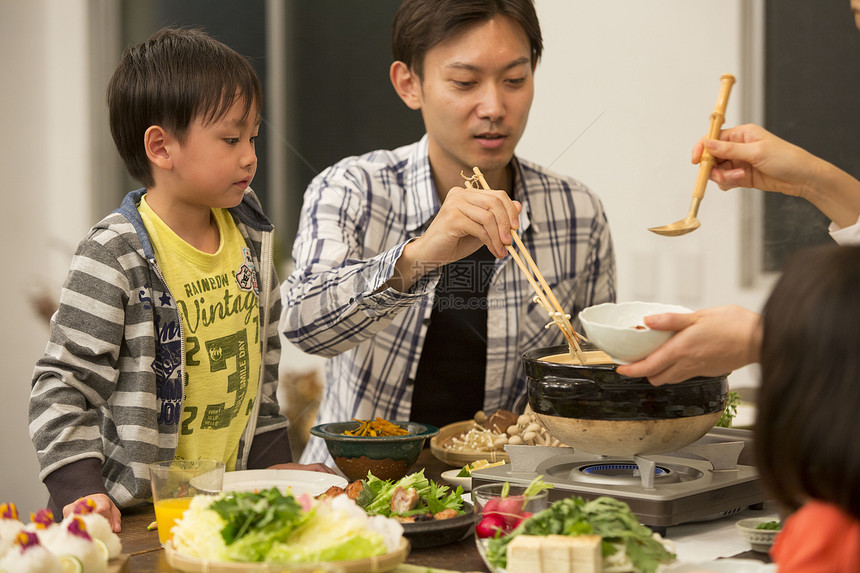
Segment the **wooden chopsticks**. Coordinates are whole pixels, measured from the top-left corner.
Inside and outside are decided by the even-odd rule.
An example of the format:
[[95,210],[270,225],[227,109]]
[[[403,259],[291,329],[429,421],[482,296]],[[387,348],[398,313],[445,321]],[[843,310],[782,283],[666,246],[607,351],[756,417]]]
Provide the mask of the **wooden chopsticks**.
[[[547,324],[547,328],[554,323],[559,327],[568,343],[571,354],[583,364],[585,360],[577,339],[584,340],[586,339],[574,331],[570,322],[570,315],[566,314],[531,256],[523,244],[516,231],[512,229],[511,235],[520,253],[511,245],[506,245],[506,248],[529,282],[536,293],[534,299],[548,314],[552,322]],[[490,187],[478,167],[473,167],[474,176],[468,177],[461,173],[464,178],[467,187],[474,188],[474,183],[478,182],[483,189],[489,190]]]

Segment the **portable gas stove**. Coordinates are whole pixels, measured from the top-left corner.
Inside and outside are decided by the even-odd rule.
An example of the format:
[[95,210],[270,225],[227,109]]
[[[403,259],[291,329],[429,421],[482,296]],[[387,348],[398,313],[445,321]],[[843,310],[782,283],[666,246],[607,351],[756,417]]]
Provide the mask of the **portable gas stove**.
[[717,519],[751,508],[761,509],[766,498],[758,483],[758,474],[753,466],[739,463],[752,460],[751,432],[747,430],[716,428],[692,444],[673,453],[628,459],[596,455],[565,448],[534,446],[505,446],[511,463],[472,472],[473,488],[485,483],[508,482],[526,485],[539,475],[554,487],[548,491],[551,502],[574,494],[589,500],[601,496],[610,496],[626,502],[642,523],[665,535],[666,527],[689,522]]

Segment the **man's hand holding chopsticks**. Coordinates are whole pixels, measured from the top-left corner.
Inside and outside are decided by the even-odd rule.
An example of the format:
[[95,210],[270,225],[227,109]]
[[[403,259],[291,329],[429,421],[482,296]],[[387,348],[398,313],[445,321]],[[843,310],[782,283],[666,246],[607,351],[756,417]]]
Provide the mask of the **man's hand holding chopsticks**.
[[511,231],[519,227],[519,213],[522,207],[518,201],[512,201],[505,191],[496,190],[453,187],[447,194],[438,213],[424,234],[406,245],[396,265],[399,274],[388,281],[388,286],[404,292],[421,276],[431,270],[466,257],[485,244],[498,259],[507,256],[506,246],[512,243]]

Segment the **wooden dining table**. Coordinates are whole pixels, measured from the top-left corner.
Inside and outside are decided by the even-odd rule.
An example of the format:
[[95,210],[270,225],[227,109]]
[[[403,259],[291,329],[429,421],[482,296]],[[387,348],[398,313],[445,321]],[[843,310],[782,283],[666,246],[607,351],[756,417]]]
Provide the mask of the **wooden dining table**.
[[[148,526],[154,521],[154,511],[151,505],[123,511],[122,530],[119,536],[123,546],[123,552],[127,557],[127,570],[134,573],[176,572],[167,562],[166,555],[159,542],[157,530],[149,530]],[[470,533],[463,539],[455,543],[435,547],[412,549],[406,560],[407,564],[443,570],[489,572],[478,552],[473,537]],[[441,473],[452,468],[434,456],[428,448],[424,448],[412,471],[424,468],[425,477],[442,484]]]
[[[157,530],[149,530],[148,526],[155,520],[152,505],[124,510],[122,520],[122,531],[119,535],[122,542],[124,558],[121,568],[114,569],[111,573],[129,572],[136,573],[176,572],[167,562],[166,555],[159,542]],[[427,568],[466,572],[490,573],[478,552],[471,531],[465,538],[457,542],[440,546],[425,548],[412,548],[406,560],[406,564]],[[423,468],[426,476],[438,483],[445,483],[441,476],[442,472],[453,468],[434,457],[429,448],[425,448],[411,471],[417,471]],[[749,551],[729,556],[736,559],[751,559],[767,563],[771,561],[766,554]],[[467,499],[470,494],[463,494]]]

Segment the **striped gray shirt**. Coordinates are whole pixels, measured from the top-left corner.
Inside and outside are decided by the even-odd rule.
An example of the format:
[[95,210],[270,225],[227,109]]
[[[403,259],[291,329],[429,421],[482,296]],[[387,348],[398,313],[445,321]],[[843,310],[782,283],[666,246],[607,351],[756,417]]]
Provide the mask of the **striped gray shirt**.
[[[94,226],[78,247],[60,297],[60,307],[51,320],[50,338],[43,358],[38,361],[33,377],[29,411],[29,429],[41,465],[40,479],[60,471],[75,462],[95,458],[101,466],[101,477],[113,501],[121,508],[144,502],[151,497],[147,463],[173,459],[181,424],[161,411],[164,404],[176,398],[168,393],[184,392],[185,339],[177,306],[163,279],[137,208],[143,189],[128,194],[119,209]],[[250,249],[260,281],[261,382],[251,417],[240,444],[236,470],[246,468],[253,435],[287,427],[287,420],[280,414],[276,395],[280,344],[276,321],[282,307],[272,253],[272,226],[263,214],[256,196],[249,189],[240,205],[230,210]],[[76,492],[73,482],[61,492],[51,491],[52,497],[65,499],[95,493],[87,490],[94,481],[77,479],[82,490]]]

